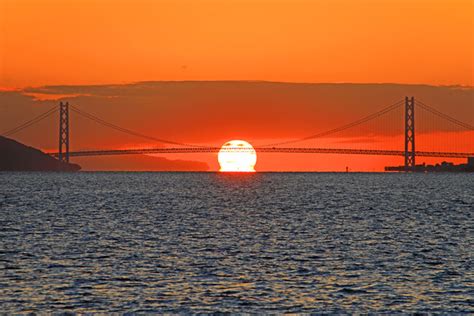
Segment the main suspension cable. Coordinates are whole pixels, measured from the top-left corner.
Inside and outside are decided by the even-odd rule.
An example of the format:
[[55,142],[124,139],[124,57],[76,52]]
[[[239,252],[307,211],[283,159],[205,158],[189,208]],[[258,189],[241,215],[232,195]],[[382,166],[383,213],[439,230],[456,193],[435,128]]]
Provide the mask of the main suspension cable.
[[27,121],[16,127],[6,131],[1,134],[3,136],[7,137],[15,134],[39,122],[45,119],[58,111],[58,109],[55,105],[54,107],[43,113],[37,116],[32,119]]
[[300,142],[312,139],[319,138],[333,134],[362,124],[377,118],[396,109],[405,101],[400,100],[386,107],[381,110],[369,115],[350,123],[325,131],[305,137],[297,139],[281,142],[268,144],[259,146],[260,147],[278,146],[283,145]]
[[419,100],[415,103],[423,109],[439,117],[449,121],[468,130],[474,131],[474,126],[468,123],[463,122],[457,119],[438,110],[433,107],[426,104]]
[[84,111],[75,106],[71,106],[71,110],[76,113],[99,124],[121,132],[127,134],[145,139],[152,140],[157,142],[175,145],[181,146],[194,147],[207,147],[205,146],[184,143],[173,141],[162,139],[147,135],[125,128],[119,126],[112,123],[106,121],[97,116],[90,113]]

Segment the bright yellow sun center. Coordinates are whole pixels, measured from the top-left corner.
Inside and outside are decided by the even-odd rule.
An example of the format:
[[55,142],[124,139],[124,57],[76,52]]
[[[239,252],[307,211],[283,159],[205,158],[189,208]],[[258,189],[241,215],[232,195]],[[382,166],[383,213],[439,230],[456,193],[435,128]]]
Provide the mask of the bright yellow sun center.
[[245,141],[241,140],[232,140],[225,143],[221,148],[218,154],[218,161],[220,165],[220,172],[255,172],[254,168],[257,160],[256,152],[252,146],[252,145]]

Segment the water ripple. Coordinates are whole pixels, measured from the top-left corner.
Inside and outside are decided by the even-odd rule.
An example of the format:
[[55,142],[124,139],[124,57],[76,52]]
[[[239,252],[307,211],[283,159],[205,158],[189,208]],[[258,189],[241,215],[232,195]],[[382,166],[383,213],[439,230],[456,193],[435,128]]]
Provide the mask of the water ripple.
[[0,173],[0,309],[8,313],[51,312],[111,312],[205,313],[222,312],[308,313],[327,312],[474,312],[473,230],[474,191],[472,175],[396,174],[254,174],[236,175],[204,173],[81,173],[73,174],[39,173]]

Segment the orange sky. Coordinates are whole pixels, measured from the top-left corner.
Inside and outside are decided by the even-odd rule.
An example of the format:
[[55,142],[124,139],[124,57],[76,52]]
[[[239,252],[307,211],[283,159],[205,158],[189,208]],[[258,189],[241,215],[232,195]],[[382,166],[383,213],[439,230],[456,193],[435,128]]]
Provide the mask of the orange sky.
[[473,0],[463,0],[224,0],[0,0],[0,87],[8,88],[52,84],[121,83],[148,80],[218,80],[227,79],[284,81],[289,82],[383,82],[473,85]]
[[[181,141],[218,145],[235,138],[257,143],[302,137],[355,120],[407,95],[413,95],[449,114],[472,124],[474,120],[474,51],[474,1],[468,0],[94,0],[0,0],[0,133],[25,121],[51,107],[61,97],[80,107],[118,124],[149,135]],[[257,170],[344,170],[346,165],[356,170],[380,170],[386,164],[402,164],[401,158],[339,156],[267,155],[258,159]],[[103,131],[91,123],[72,116],[73,149],[112,148],[143,144],[143,140],[125,137],[115,132]],[[76,160],[88,169],[135,169],[146,170],[164,162],[169,168],[186,169],[186,162],[155,161],[149,157],[117,158],[83,158]],[[15,134],[15,139],[46,150],[55,149],[57,141],[57,125],[55,117],[51,122],[42,122],[38,129]],[[235,80],[320,83],[371,83],[367,85],[295,85],[210,82],[159,83],[154,81],[178,81]],[[202,161],[212,170],[218,169],[215,157],[174,155],[166,158],[192,160],[188,164],[202,170]],[[401,83],[405,85],[376,85],[372,83]],[[348,141],[349,147],[368,146]],[[380,135],[371,145],[390,135]],[[359,131],[366,138],[372,133]],[[30,96],[52,100],[41,101]],[[466,87],[445,87],[458,84]]]

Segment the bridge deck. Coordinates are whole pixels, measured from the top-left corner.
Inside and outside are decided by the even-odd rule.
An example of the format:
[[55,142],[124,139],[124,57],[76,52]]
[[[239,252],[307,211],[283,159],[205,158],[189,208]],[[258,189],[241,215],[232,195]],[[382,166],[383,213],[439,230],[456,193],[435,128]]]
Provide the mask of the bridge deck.
[[[145,148],[135,149],[113,150],[100,150],[78,151],[72,151],[69,153],[70,157],[106,156],[107,155],[123,155],[146,154],[156,154],[211,153],[217,153],[222,149],[219,147],[165,147],[161,148]],[[258,153],[275,153],[310,154],[338,154],[361,155],[374,155],[397,156],[405,156],[404,151],[396,150],[375,150],[353,149],[339,149],[295,147],[297,148],[256,147],[255,150]],[[474,157],[474,152],[469,153],[447,152],[438,152],[416,151],[416,156],[425,157],[465,158],[470,157]],[[248,151],[248,149],[236,148],[225,148],[229,151],[242,152]],[[59,153],[48,153],[54,157],[58,157]]]

